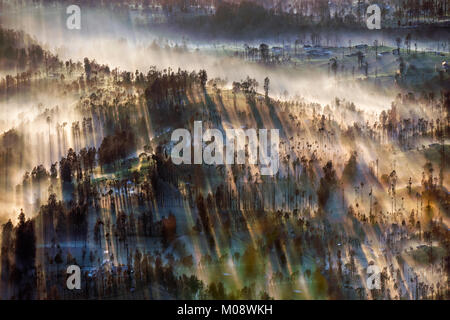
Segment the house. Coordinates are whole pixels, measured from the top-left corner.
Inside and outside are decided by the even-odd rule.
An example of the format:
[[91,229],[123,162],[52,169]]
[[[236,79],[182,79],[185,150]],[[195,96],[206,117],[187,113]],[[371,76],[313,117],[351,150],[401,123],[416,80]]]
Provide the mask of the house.
[[311,56],[318,57],[322,57],[331,55],[331,53],[332,52],[321,49],[311,49],[313,50],[309,50],[307,54]]
[[279,47],[272,47],[272,54],[276,57],[278,57],[283,55],[283,48]]
[[389,55],[391,53],[388,51],[383,51],[385,52],[378,53],[378,56],[382,57],[383,56]]

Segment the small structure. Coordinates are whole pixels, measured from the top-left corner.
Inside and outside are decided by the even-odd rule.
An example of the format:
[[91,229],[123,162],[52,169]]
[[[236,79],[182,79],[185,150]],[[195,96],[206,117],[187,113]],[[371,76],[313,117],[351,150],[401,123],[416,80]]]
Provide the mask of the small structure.
[[283,55],[283,48],[279,47],[272,47],[272,54],[276,57],[278,57]]
[[388,55],[391,53],[388,51],[383,51],[385,52],[378,53],[378,56],[382,57],[383,56]]

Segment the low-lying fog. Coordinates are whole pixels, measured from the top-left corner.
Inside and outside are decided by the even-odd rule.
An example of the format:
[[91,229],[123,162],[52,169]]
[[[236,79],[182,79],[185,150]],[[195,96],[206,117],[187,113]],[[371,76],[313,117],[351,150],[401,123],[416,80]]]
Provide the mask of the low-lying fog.
[[[179,68],[190,70],[206,69],[209,78],[220,77],[228,80],[229,86],[234,81],[238,81],[250,76],[260,82],[259,91],[262,91],[262,84],[265,77],[270,77],[270,96],[284,98],[298,95],[323,104],[330,103],[336,96],[355,102],[359,108],[376,111],[388,108],[393,96],[389,94],[375,94],[354,85],[350,87],[338,85],[324,72],[262,66],[223,54],[222,46],[243,49],[244,41],[237,42],[190,40],[192,36],[169,32],[163,33],[161,26],[156,29],[136,27],[130,17],[118,15],[111,11],[95,9],[81,9],[81,30],[69,30],[66,26],[67,15],[63,6],[57,7],[41,7],[22,9],[11,12],[3,12],[0,19],[5,27],[23,30],[31,35],[53,52],[57,52],[61,59],[81,60],[85,57],[110,66],[131,71],[138,69],[144,72],[153,64],[161,69],[170,67],[175,70]],[[378,33],[371,36],[367,32],[364,37],[347,34],[334,34],[323,37],[323,45],[346,46],[351,38],[353,44],[374,42],[371,38],[377,38],[380,42],[393,46],[393,35],[388,36]],[[186,44],[188,52],[182,53],[164,49],[156,50],[150,46],[155,40],[161,47]],[[272,44],[289,39],[266,39],[265,42]],[[246,42],[257,47],[261,41],[256,39]],[[215,53],[210,49],[216,47]],[[426,42],[420,45],[427,46]],[[326,71],[326,65],[322,69]]]

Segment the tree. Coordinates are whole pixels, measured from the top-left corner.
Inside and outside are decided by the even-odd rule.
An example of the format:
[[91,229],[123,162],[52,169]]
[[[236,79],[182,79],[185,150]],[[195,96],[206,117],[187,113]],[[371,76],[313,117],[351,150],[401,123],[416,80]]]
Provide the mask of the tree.
[[88,58],[86,58],[88,57],[84,58],[84,68],[86,76],[86,78],[89,82],[90,78],[92,69],[91,64]]
[[333,73],[336,78],[336,76],[338,67],[337,58],[332,58],[330,59],[331,65],[331,70]]
[[324,209],[333,189],[336,187],[337,181],[336,174],[332,164],[332,161],[328,161],[326,165],[323,167],[324,177],[321,178],[319,188],[317,192],[318,200],[318,204],[320,208]]
[[34,229],[34,223],[31,219],[26,220],[22,209],[18,218],[19,222],[15,230],[15,255],[16,267],[24,271],[30,270],[34,267],[35,257],[36,241]]
[[19,299],[32,299],[32,290],[36,287],[35,283],[36,279],[34,275],[36,252],[36,240],[34,223],[31,219],[26,220],[22,209],[18,218],[19,222],[15,229],[15,266],[13,279],[16,286],[17,286],[19,293]]
[[162,230],[163,244],[166,246],[175,239],[176,231],[176,217],[171,213],[169,213],[169,217],[167,219],[163,218],[162,221]]
[[199,73],[200,84],[202,88],[203,89],[207,88],[206,87],[207,80],[208,78],[206,70],[202,69],[204,70],[200,70]]
[[412,34],[408,33],[405,39],[405,42],[404,42],[406,46],[407,50],[407,54],[410,54],[411,40],[411,35]]
[[205,202],[203,197],[201,193],[197,197],[196,201],[199,217],[200,215],[200,220],[202,224],[205,234],[210,234],[210,223],[209,216]]
[[267,76],[264,80],[264,87],[265,97],[267,100],[269,92],[269,87],[270,81],[268,77]]
[[358,67],[361,68],[362,68],[364,59],[364,54],[360,51],[357,52],[358,63]]
[[[13,254],[14,242],[13,225],[10,219],[8,222],[2,226],[1,259],[1,268],[0,272],[1,278],[0,283],[2,288],[7,288],[8,284],[9,277],[12,270],[12,263],[11,259]],[[0,294],[4,294],[6,289],[4,289]]]
[[402,54],[400,52],[400,48],[402,41],[403,40],[399,37],[397,37],[396,40],[397,51],[398,55]]
[[379,45],[377,38],[375,41],[374,39],[375,54],[376,59],[378,59],[378,43]]
[[259,48],[262,61],[265,63],[267,63],[269,60],[269,46],[267,44],[263,43],[261,43]]

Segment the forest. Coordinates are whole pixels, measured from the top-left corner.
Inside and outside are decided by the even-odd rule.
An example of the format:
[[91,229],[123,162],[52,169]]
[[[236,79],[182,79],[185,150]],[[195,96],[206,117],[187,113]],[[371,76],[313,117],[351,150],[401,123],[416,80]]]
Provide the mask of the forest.
[[[136,35],[137,43],[113,34],[94,33],[73,37],[73,50],[66,51],[54,44],[53,26],[36,33],[16,27],[16,22],[0,17],[0,298],[13,300],[156,299],[250,299],[449,300],[450,294],[449,134],[450,130],[449,49],[440,33],[426,43],[413,31],[400,30],[391,37],[351,43],[340,39],[327,41],[324,34],[316,31],[297,36],[292,48],[268,32],[269,28],[276,33],[304,23],[299,17],[326,15],[332,20],[319,22],[333,29],[343,14],[330,15],[328,5],[335,2],[344,8],[348,1],[292,1],[295,13],[267,2],[218,3],[215,13],[173,23],[185,23],[198,32],[226,32],[235,39],[258,32],[266,33],[266,41],[210,44],[159,36],[151,37],[127,25],[126,32]],[[247,161],[242,164],[174,164],[172,133],[180,127],[194,133],[194,122],[201,121],[204,129],[218,129],[224,136],[228,129],[279,129],[279,168],[274,175],[263,174],[259,165]],[[447,1],[422,1],[416,12],[394,5],[400,20],[420,21],[432,15],[436,23],[448,16]],[[73,264],[81,268],[81,289],[72,290],[67,287],[67,268]],[[112,1],[109,6],[152,6],[154,1]],[[162,7],[171,6],[187,11],[190,1],[161,1]],[[379,269],[379,286],[369,282],[371,265]],[[85,2],[107,11],[107,3]],[[33,1],[36,5],[47,6],[50,1]]]

